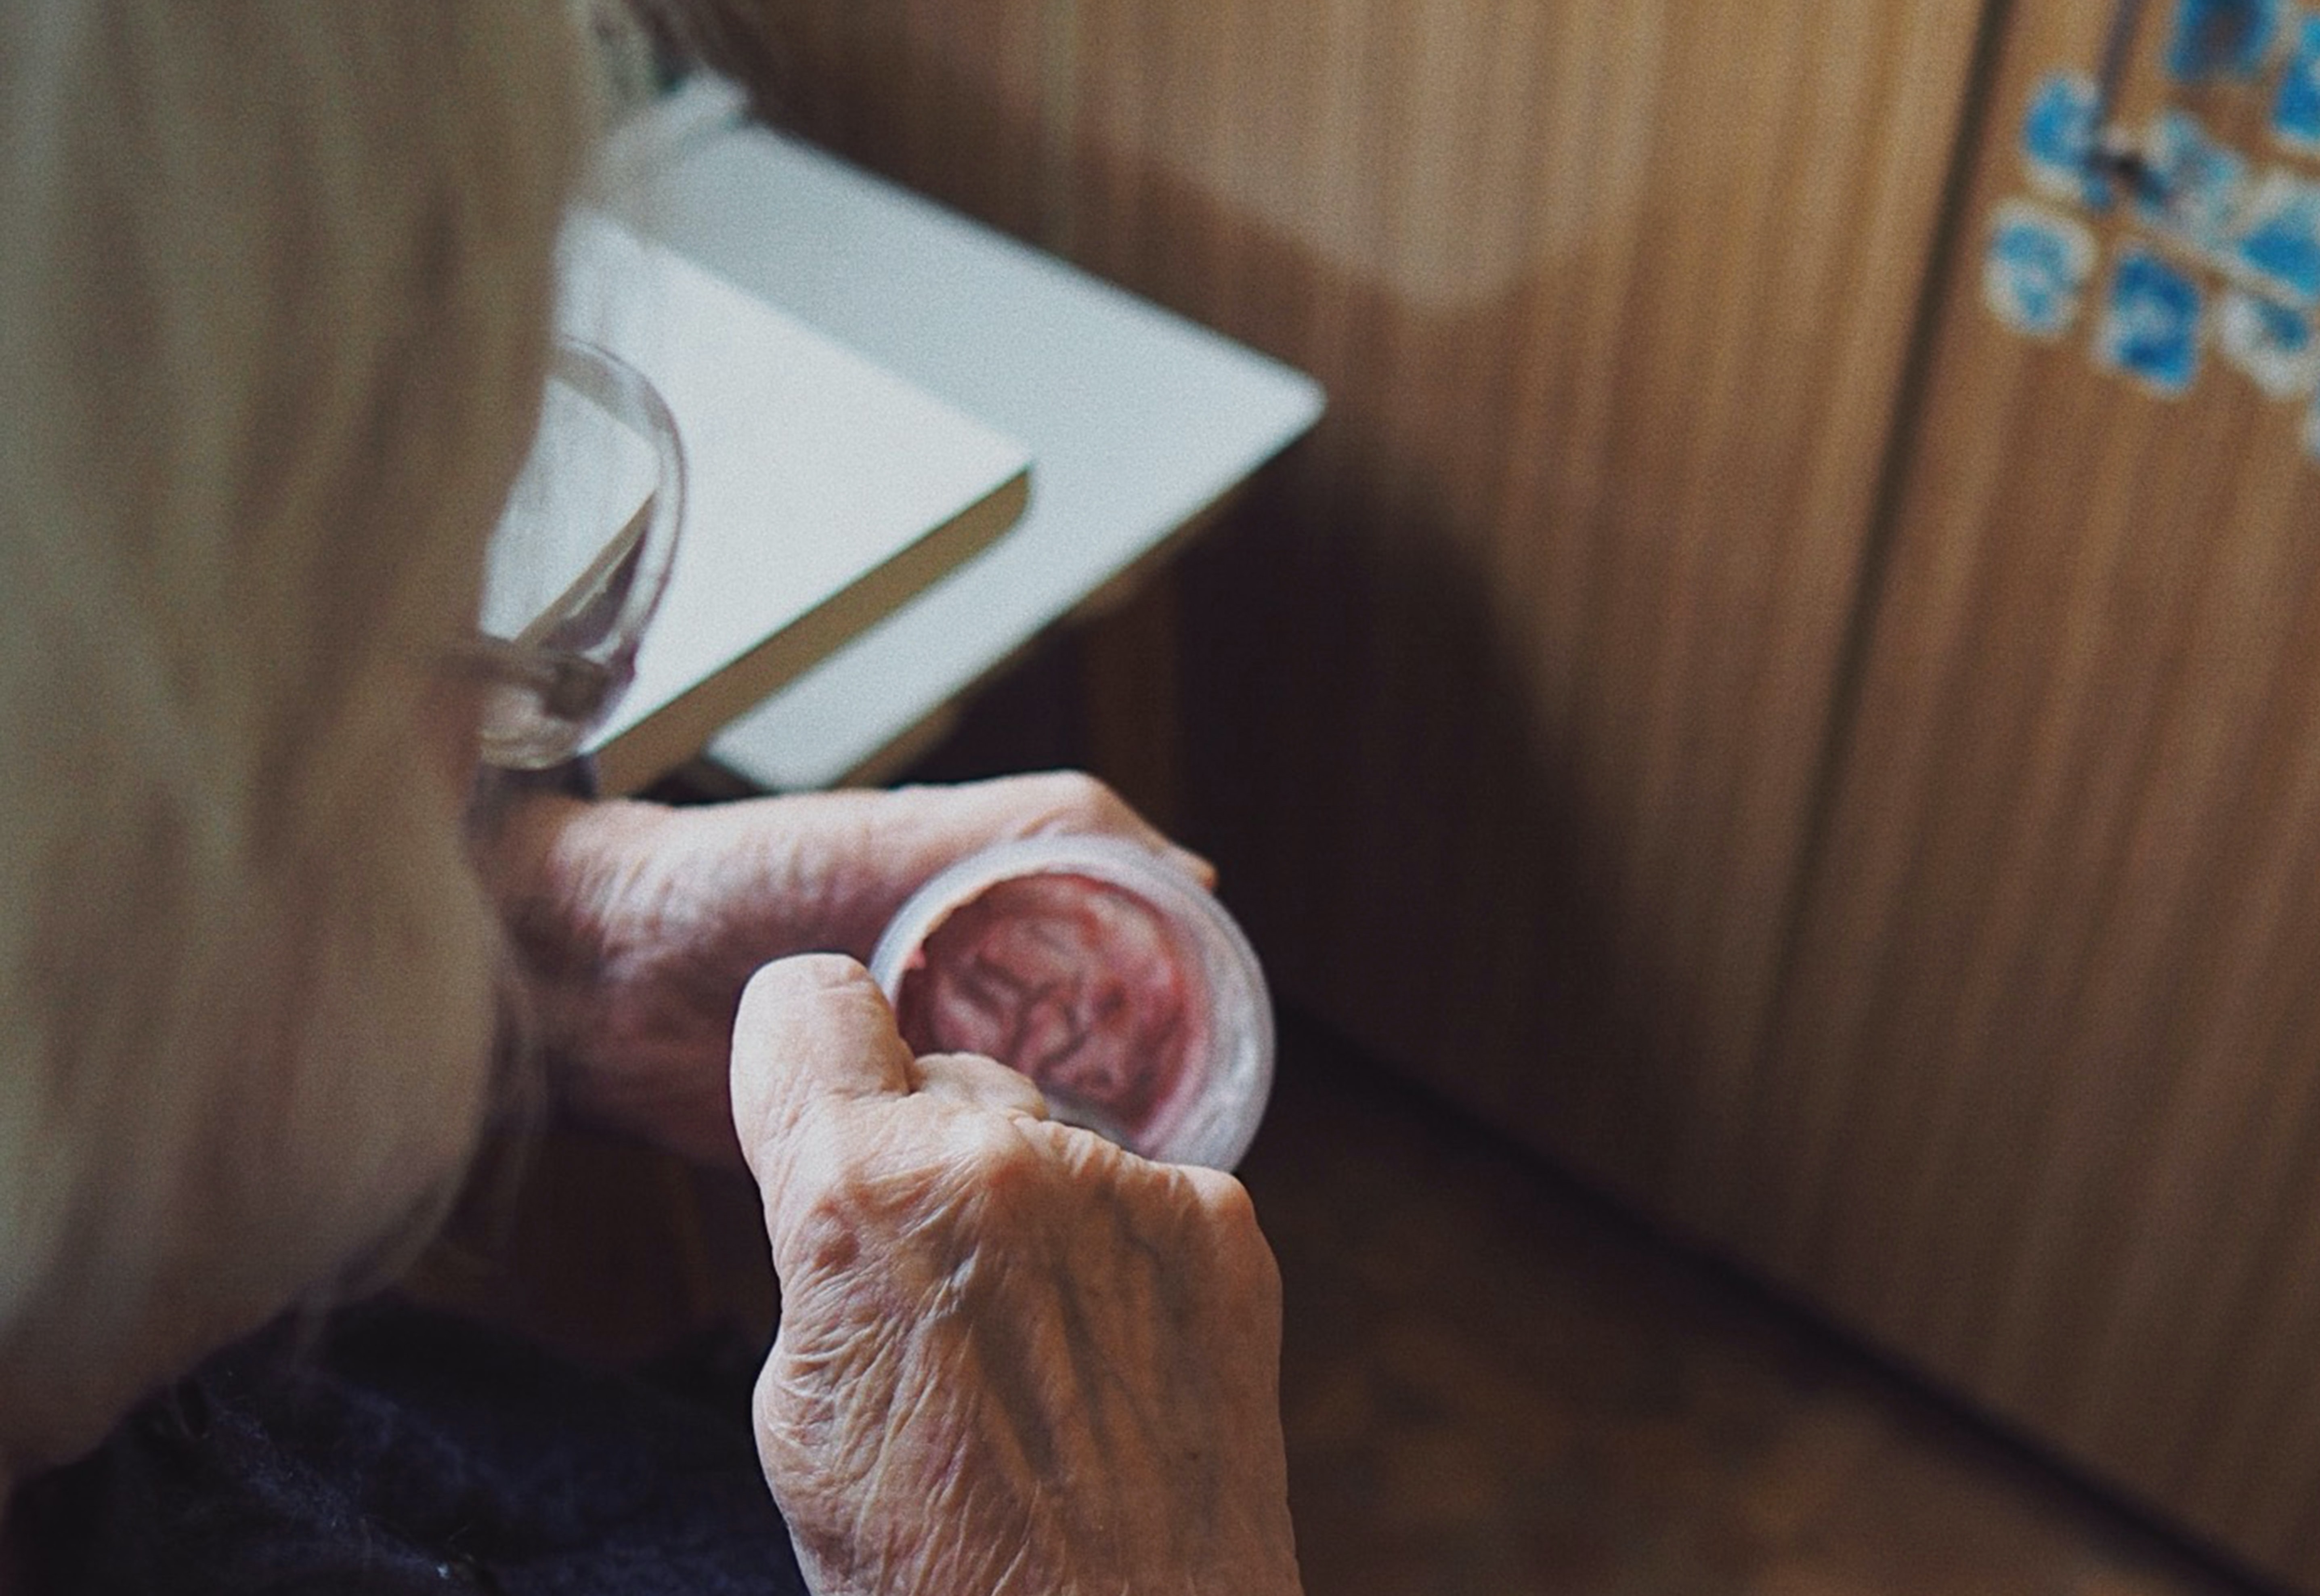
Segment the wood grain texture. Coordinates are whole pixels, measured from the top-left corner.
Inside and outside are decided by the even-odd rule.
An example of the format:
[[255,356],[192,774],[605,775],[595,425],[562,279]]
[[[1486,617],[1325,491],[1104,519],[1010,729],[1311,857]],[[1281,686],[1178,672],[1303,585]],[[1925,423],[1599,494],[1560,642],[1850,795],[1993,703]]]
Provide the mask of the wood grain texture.
[[1331,390],[1332,413],[1182,576],[1187,806],[1282,988],[1337,1025],[1591,1174],[1664,1210],[1711,1217],[1762,1176],[1736,1140],[1821,758],[1831,697],[1966,88],[1979,8],[1931,0],[1830,7],[1802,0],[1002,0],[962,7],[805,0],[784,6],[792,119],[814,137],[1318,375]]
[[1663,1198],[1712,1156],[1760,1023],[1841,640],[1971,50],[1973,19],[1953,5],[1511,4],[1112,0],[1074,5],[1069,236],[1085,264],[1314,371],[1331,388],[1333,413],[1237,536],[1193,564],[1185,611],[1194,810],[1288,988],[1367,1041],[1628,1191]]
[[761,113],[878,171],[887,173],[1018,236],[1046,243],[1047,187],[1039,177],[1048,144],[1044,114],[1057,50],[1049,23],[1055,0],[978,0],[964,5],[934,0],[711,0],[712,8],[736,18],[728,30],[749,33],[748,49],[728,51],[720,65],[744,74]]
[[[1321,376],[1332,414],[1182,573],[1183,797],[1286,993],[1352,1036],[1586,1173],[1703,1235],[2022,1428],[2280,1575],[2320,1587],[2320,511],[2297,422],[2212,364],[2190,401],[2169,404],[2001,331],[1978,304],[1981,218],[2023,186],[2015,141],[2030,86],[2050,68],[2096,61],[2108,0],[1988,7],[1946,0],[995,0],[966,6],[799,0],[794,35],[807,131]],[[1969,169],[1958,248],[1934,257],[1955,141],[1978,89],[1990,110]],[[1937,287],[1936,340],[1908,394],[1912,330]],[[2155,107],[2156,5],[2128,112]],[[2190,96],[2222,132],[2253,141],[2237,101]],[[1975,51],[1985,12],[2007,22],[1995,55]]]
[[[2310,1356],[2320,1329],[2320,482],[2297,446],[2302,407],[2267,401],[2211,352],[2193,394],[2170,404],[2092,367],[2084,333],[2053,349],[2017,340],[1980,306],[1979,218],[2025,187],[2015,137],[2034,85],[2048,71],[2096,59],[2108,4],[2018,7],[2005,44],[1961,258],[1955,262],[1826,847],[1814,862],[1795,964],[1743,1130],[1770,1180],[1735,1232],[1749,1256],[1981,1401],[2286,1578],[2320,1585],[2320,1388]],[[2246,92],[2191,97],[2215,125],[2261,150]],[[2161,99],[2154,24],[2127,105],[2137,119]]]

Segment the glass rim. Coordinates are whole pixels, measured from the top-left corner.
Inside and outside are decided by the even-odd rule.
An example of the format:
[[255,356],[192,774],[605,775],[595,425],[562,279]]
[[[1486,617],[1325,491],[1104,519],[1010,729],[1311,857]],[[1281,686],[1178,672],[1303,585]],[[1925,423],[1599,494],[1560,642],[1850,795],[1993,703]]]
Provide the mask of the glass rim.
[[[592,340],[559,333],[552,349],[548,382],[563,384],[636,434],[653,451],[655,485],[634,515],[610,537],[579,576],[512,638],[478,627],[472,640],[455,651],[458,666],[487,687],[479,726],[479,755],[485,763],[503,768],[542,769],[575,757],[613,715],[635,676],[635,658],[666,590],[683,531],[688,468],[675,419],[657,387],[633,365]],[[508,523],[505,506],[493,536]]]

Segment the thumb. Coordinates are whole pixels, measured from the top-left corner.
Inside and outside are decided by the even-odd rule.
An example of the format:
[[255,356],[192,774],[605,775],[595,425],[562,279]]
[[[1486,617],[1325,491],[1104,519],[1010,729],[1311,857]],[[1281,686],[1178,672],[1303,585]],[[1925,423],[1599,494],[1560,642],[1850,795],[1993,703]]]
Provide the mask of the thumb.
[[759,968],[745,988],[733,1029],[731,1093],[735,1126],[745,1156],[761,1189],[775,1190],[793,1155],[790,1145],[799,1124],[816,1102],[904,1096],[911,1089],[911,1056],[883,993],[860,964],[840,955],[811,955],[782,959]]

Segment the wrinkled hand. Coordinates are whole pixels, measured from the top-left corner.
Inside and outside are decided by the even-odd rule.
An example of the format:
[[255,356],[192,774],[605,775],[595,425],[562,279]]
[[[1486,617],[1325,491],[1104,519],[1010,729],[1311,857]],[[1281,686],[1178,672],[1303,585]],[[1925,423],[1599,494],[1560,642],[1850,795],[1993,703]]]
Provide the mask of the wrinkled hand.
[[1243,1187],[1222,1173],[1149,1164],[1084,1131],[1048,1120],[1031,1084],[990,1060],[952,1055],[913,1060],[875,984],[850,960],[814,957],[768,966],[750,982],[735,1029],[732,1092],[739,1138],[760,1189],[784,1303],[780,1329],[756,1392],[760,1458],[818,1596],[1119,1596],[1128,1591],[1277,1596],[1298,1591],[1278,1410],[1279,1279]]
[[1106,835],[1129,839],[1205,881],[1208,866],[1172,845],[1099,781],[1075,773],[1054,773],[953,786],[802,794],[687,809],[531,795],[515,805],[485,844],[479,865],[509,926],[539,1035],[568,1101],[581,1113],[705,1161],[739,1164],[728,1091],[728,1059],[735,1007],[750,973],[767,961],[813,949],[866,957],[883,927],[910,893],[948,864],[998,841],[1041,834]]

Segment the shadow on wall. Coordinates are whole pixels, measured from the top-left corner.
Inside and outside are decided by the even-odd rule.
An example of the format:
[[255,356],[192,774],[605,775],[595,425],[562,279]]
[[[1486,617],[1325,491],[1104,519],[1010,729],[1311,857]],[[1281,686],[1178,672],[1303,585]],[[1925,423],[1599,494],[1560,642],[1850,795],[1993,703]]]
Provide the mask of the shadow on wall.
[[[1543,503],[1540,525],[1492,532],[1489,503],[1528,440],[1509,435],[1497,386],[1510,380],[1532,286],[1510,277],[1491,296],[1416,303],[1352,255],[1265,227],[1174,167],[1083,150],[1074,193],[1131,195],[1108,240],[1083,216],[1082,258],[1095,270],[1315,374],[1331,389],[1331,412],[1178,567],[1184,788],[1195,842],[1211,851],[1283,994],[1499,1125],[1520,1128],[1593,1180],[1659,1191],[1683,1140],[1686,1022],[1699,1000],[1620,907],[1630,887],[1601,775],[1634,751],[1592,747],[1574,705],[1607,694],[1598,674],[1649,645],[1611,636],[1602,609],[1572,594],[1542,607],[1537,574],[1602,536],[1603,504]],[[1472,393],[1461,377],[1496,367],[1497,385]],[[1418,391],[1387,394],[1389,371]],[[1574,584],[1612,577],[1576,567]]]
[[1673,1146],[1677,1074],[1655,1082],[1646,1020],[1670,1002],[1660,983],[1624,966],[1617,946],[1609,850],[1584,812],[1560,739],[1537,704],[1487,579],[1441,527],[1354,464],[1364,451],[1358,425],[1346,425],[1262,483],[1228,528],[1186,559],[1181,571],[1185,775],[1192,833],[1220,862],[1227,896],[1245,917],[1282,993],[1498,1124],[1558,1127],[1553,1149],[1594,1176],[1633,1171],[1644,1147]]
[[[1586,477],[1530,474],[1536,521],[1511,531],[1491,515],[1537,440],[1512,436],[1502,391],[1517,376],[1518,331],[1536,317],[1537,272],[1417,304],[1338,240],[1324,250],[1252,216],[1183,169],[1123,148],[1044,157],[1038,97],[1009,99],[863,25],[829,59],[791,59],[761,97],[802,134],[1034,242],[1063,240],[1087,268],[1311,372],[1331,389],[1332,409],[1314,435],[1263,476],[1228,518],[1180,562],[1178,671],[1189,840],[1211,854],[1283,997],[1497,1123],[1519,1129],[1589,1177],[1636,1194],[1659,1192],[1683,1154],[1695,993],[1680,975],[1693,950],[1660,948],[1634,902],[1635,839],[1618,811],[1638,752],[1573,708],[1615,696],[1605,672],[1669,668],[1659,637],[1618,635],[1674,551],[1647,518]],[[1612,537],[1627,540],[1616,571],[1588,568],[1586,549]],[[929,769],[966,775],[974,758]]]

